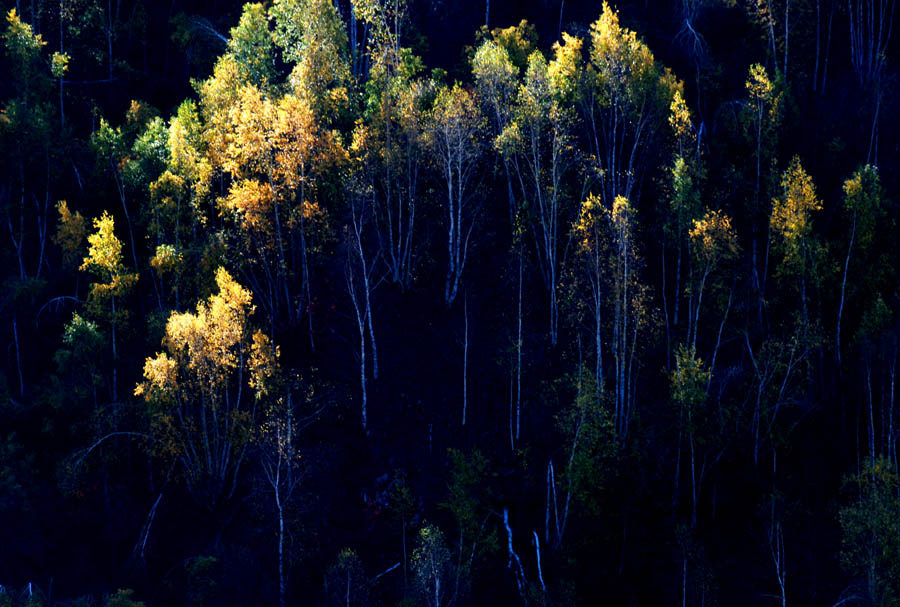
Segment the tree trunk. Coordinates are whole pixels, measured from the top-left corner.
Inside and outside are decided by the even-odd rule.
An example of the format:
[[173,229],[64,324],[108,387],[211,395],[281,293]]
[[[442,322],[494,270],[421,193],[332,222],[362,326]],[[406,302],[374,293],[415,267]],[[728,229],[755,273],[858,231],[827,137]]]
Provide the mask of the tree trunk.
[[462,421],[462,425],[466,426],[467,398],[467,372],[468,350],[468,324],[467,301],[465,297],[464,302],[465,330],[464,345],[463,377],[463,398]]
[[516,380],[517,384],[516,389],[516,411],[515,434],[515,439],[519,441],[520,433],[521,393],[522,350],[522,297],[523,253],[522,248],[520,243],[519,250],[518,302],[517,317],[518,326],[517,335],[517,349]]
[[845,300],[845,289],[847,280],[849,263],[854,242],[857,220],[855,212],[854,214],[851,230],[851,234],[844,265],[842,279],[836,331],[836,352],[839,374],[841,373],[841,326],[842,316]]

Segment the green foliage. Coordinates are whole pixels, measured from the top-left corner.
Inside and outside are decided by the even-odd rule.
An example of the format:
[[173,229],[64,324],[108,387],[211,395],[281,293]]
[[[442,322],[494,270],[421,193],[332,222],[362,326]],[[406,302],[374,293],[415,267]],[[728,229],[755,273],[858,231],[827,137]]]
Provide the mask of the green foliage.
[[710,371],[703,368],[703,361],[697,357],[694,349],[680,345],[676,357],[676,367],[670,376],[672,402],[678,408],[680,417],[686,429],[690,432],[694,432],[698,410],[705,402],[707,398],[706,389],[710,379]]
[[854,172],[853,176],[845,181],[843,185],[844,198],[843,209],[849,220],[855,237],[858,241],[859,247],[865,251],[871,246],[875,231],[877,222],[885,213],[883,195],[878,168],[871,165],[866,165]]
[[[39,34],[35,35],[31,25],[22,21],[14,7],[6,14],[7,28],[3,35],[4,42],[8,53],[16,59],[19,69],[28,70],[39,57],[41,49],[46,43]],[[29,75],[18,73],[20,79]]]
[[274,24],[274,41],[281,49],[285,61],[294,65],[289,81],[295,94],[308,100],[317,117],[330,120],[340,118],[349,108],[351,81],[347,35],[336,4],[328,0],[276,0],[268,11]]
[[682,156],[677,156],[667,176],[670,180],[671,186],[671,194],[666,212],[666,220],[664,227],[669,237],[679,242],[694,221],[700,217],[702,210],[702,204],[700,196],[699,185],[696,181],[696,167]]
[[328,607],[361,607],[368,604],[368,587],[366,575],[358,555],[353,549],[345,548],[339,552],[325,573],[325,588]]
[[534,25],[523,19],[516,25],[505,28],[496,28],[491,31],[491,41],[504,51],[512,64],[519,71],[525,71],[530,57],[537,47],[538,38],[537,31]]
[[51,72],[54,78],[58,78],[60,79],[68,72],[70,57],[67,53],[54,52],[51,57]]
[[560,465],[559,473],[567,489],[586,516],[598,516],[601,512],[602,493],[615,474],[614,462],[617,452],[614,422],[606,404],[607,398],[599,389],[592,374],[585,372],[580,379],[577,393],[573,403],[556,416],[557,426],[565,438],[567,466],[564,470]]
[[211,556],[198,556],[185,561],[184,570],[186,590],[185,595],[185,604],[192,607],[204,607],[217,603],[221,594],[219,578],[221,574],[219,560]]
[[275,81],[275,66],[274,43],[269,27],[266,11],[263,3],[248,3],[243,6],[239,24],[231,29],[228,47],[235,60],[242,77],[247,81],[255,85],[263,88]]
[[866,583],[862,586],[872,604],[887,607],[900,606],[900,496],[900,479],[889,460],[879,459],[865,467],[857,477],[846,479],[846,485],[853,488],[851,500],[840,509],[839,517],[842,533],[841,563],[850,573]]
[[120,589],[114,594],[109,597],[106,603],[106,607],[144,607],[145,604],[132,598],[134,591],[130,589]]
[[458,548],[462,570],[456,574],[467,581],[475,566],[478,558],[490,555],[499,549],[499,539],[496,527],[487,523],[495,510],[493,484],[496,475],[493,471],[489,460],[477,448],[467,455],[457,449],[450,449],[448,453],[451,467],[448,488],[448,500],[440,505],[452,514],[456,522],[460,540]]

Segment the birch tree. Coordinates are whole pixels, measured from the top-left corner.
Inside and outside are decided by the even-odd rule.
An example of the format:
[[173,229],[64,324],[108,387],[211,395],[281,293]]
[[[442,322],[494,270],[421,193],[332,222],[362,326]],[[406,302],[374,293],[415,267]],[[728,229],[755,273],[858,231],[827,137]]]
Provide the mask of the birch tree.
[[869,164],[856,171],[852,177],[844,182],[843,187],[844,196],[843,211],[849,223],[849,233],[846,254],[844,258],[835,335],[835,350],[839,368],[841,361],[841,329],[851,258],[855,248],[859,255],[865,255],[871,247],[877,220],[882,214],[882,194],[878,169]]
[[[686,347],[681,346],[676,356],[676,366],[671,375],[671,400],[679,412],[680,432],[687,433],[690,457],[691,491],[691,528],[697,525],[697,506],[700,486],[705,472],[707,463],[705,453],[703,459],[703,465],[698,479],[696,460],[696,454],[698,439],[698,429],[704,425],[705,412],[703,410],[707,396],[706,388],[710,378],[710,372],[704,369],[702,360],[697,357],[693,346]],[[700,440],[704,444],[708,439],[701,435]]]
[[764,297],[768,270],[769,239],[767,234],[762,274],[759,270],[760,243],[759,230],[759,218],[762,213],[762,203],[764,170],[768,171],[768,165],[773,160],[782,103],[780,90],[769,77],[764,67],[759,64],[752,64],[749,70],[749,75],[745,85],[748,95],[743,114],[746,135],[755,147],[754,159],[755,163],[754,198],[750,210],[751,240],[751,263],[753,286],[759,296],[759,313],[762,314],[762,301]]
[[451,306],[457,294],[468,255],[469,241],[476,223],[479,202],[473,190],[482,158],[482,145],[485,127],[477,100],[470,92],[456,84],[451,88],[438,89],[431,115],[430,128],[431,146],[447,191],[447,242],[448,264],[444,294],[445,305]]
[[634,209],[628,200],[620,196],[615,199],[613,206],[607,213],[612,254],[610,261],[612,267],[610,287],[613,303],[613,327],[611,344],[614,366],[614,407],[617,438],[624,443],[634,412],[637,367],[635,359],[638,353],[639,334],[647,325],[647,289],[639,280],[639,268],[641,264],[634,236],[635,224]]
[[347,190],[347,215],[344,227],[345,261],[345,280],[359,334],[359,353],[361,400],[361,419],[363,430],[367,430],[367,342],[371,345],[373,378],[378,379],[378,361],[371,302],[373,289],[382,281],[377,272],[382,252],[373,233],[372,189],[366,186],[366,181],[359,173],[365,170],[366,156],[358,154],[365,135],[361,129],[356,130],[351,151],[354,155],[353,170],[357,172],[350,179]]
[[256,418],[256,395],[264,386],[260,379],[272,363],[270,356],[262,356],[267,341],[260,332],[251,335],[249,317],[254,311],[251,292],[238,284],[223,267],[216,271],[217,292],[197,304],[195,312],[172,313],[167,322],[163,343],[164,351],[146,359],[143,371],[144,380],[137,385],[134,392],[148,403],[157,456],[175,464],[195,502],[214,512],[234,495],[251,438],[250,430]]
[[658,131],[665,122],[674,93],[683,86],[670,72],[659,65],[647,45],[639,40],[636,33],[620,25],[618,14],[604,1],[601,17],[591,25],[590,60],[580,100],[580,105],[595,171],[599,178],[601,195],[605,205],[611,207],[616,197],[621,196],[636,202],[640,197],[640,186],[647,169],[647,161]]
[[[736,234],[732,226],[730,218],[721,212],[707,210],[702,218],[694,220],[689,233],[692,262],[692,267],[688,313],[689,318],[687,342],[696,352],[704,294],[708,286],[720,286],[718,285],[708,285],[717,270],[721,269],[735,259],[739,251]],[[714,365],[716,354],[714,349],[712,360]]]
[[513,120],[498,137],[495,144],[510,161],[515,170],[520,192],[520,204],[534,240],[541,275],[549,296],[549,332],[551,344],[556,345],[558,334],[558,286],[563,254],[562,245],[565,227],[571,224],[572,205],[566,194],[565,179],[575,160],[572,137],[575,116],[572,104],[575,97],[580,60],[581,40],[565,34],[563,44],[556,43],[553,48],[554,59],[549,63],[538,50],[530,55],[526,72],[517,94]]
[[[472,72],[479,99],[485,107],[485,115],[489,118],[494,138],[498,137],[511,122],[513,105],[518,86],[520,70],[513,64],[507,49],[493,40],[487,40],[478,47],[472,59]],[[509,204],[509,216],[511,223],[517,211],[514,179],[509,157],[501,154]]]
[[[138,278],[137,274],[127,272],[122,259],[122,242],[115,236],[114,218],[104,211],[100,218],[95,218],[93,222],[96,232],[88,236],[89,249],[80,269],[90,271],[99,277],[102,282],[91,283],[90,302],[97,315],[105,316],[109,319],[112,357],[111,399],[113,403],[118,403],[118,351],[117,328],[125,316],[121,306],[117,307],[117,297],[121,299],[134,285]],[[100,312],[108,302],[109,308],[108,314]]]
[[770,224],[778,238],[784,252],[783,262],[779,267],[779,273],[784,276],[794,277],[798,282],[801,307],[801,321],[805,331],[809,328],[808,299],[807,290],[810,282],[816,280],[816,269],[821,250],[820,244],[813,231],[812,222],[812,213],[821,209],[822,205],[816,194],[812,179],[803,168],[798,157],[795,156],[782,176],[782,194],[774,200]]
[[384,258],[388,265],[390,280],[405,290],[409,288],[415,275],[415,263],[419,255],[420,237],[419,232],[420,209],[428,147],[428,103],[433,91],[433,84],[419,76],[422,67],[421,62],[406,49],[401,49],[398,65],[387,65],[376,62],[371,68],[369,80],[366,85],[367,93],[364,128],[357,129],[357,149],[366,155],[364,176],[373,193],[379,236],[385,248]]

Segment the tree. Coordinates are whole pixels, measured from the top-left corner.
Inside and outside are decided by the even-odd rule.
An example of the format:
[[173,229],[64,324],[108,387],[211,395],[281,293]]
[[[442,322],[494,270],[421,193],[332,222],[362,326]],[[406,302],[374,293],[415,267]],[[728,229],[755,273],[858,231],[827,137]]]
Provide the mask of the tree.
[[778,83],[771,80],[763,66],[759,64],[752,64],[749,70],[749,75],[745,85],[748,95],[744,113],[744,121],[747,137],[754,143],[755,174],[753,203],[749,210],[750,218],[752,245],[751,257],[753,285],[759,297],[759,310],[762,315],[762,301],[765,295],[765,287],[768,270],[769,241],[767,237],[764,266],[761,279],[758,265],[759,231],[758,220],[761,210],[761,190],[764,164],[774,159],[774,150],[777,137],[782,101]]
[[564,437],[563,452],[565,466],[560,469],[559,486],[565,490],[564,501],[560,497],[553,457],[548,463],[546,477],[547,491],[544,538],[547,545],[558,549],[562,544],[570,514],[577,511],[583,517],[593,517],[601,512],[601,493],[613,474],[611,464],[616,454],[616,441],[614,420],[610,417],[607,398],[603,392],[599,393],[592,376],[579,370],[581,374],[577,380],[577,388],[573,403],[556,415],[556,424]]
[[443,533],[434,525],[427,524],[419,531],[419,544],[412,556],[412,567],[415,577],[416,586],[421,598],[428,607],[441,607],[447,604],[452,596],[450,587],[452,576],[452,566],[450,552],[446,544]]
[[248,3],[243,6],[239,24],[231,30],[228,45],[229,52],[233,55],[240,72],[245,79],[256,86],[263,88],[270,84],[274,84],[275,66],[274,40],[269,29],[266,11],[263,3]]
[[358,125],[354,134],[354,145],[359,163],[359,175],[372,193],[380,240],[385,244],[384,258],[388,265],[390,280],[405,290],[411,286],[418,254],[419,239],[420,202],[428,149],[429,109],[434,90],[434,82],[418,77],[423,68],[420,60],[407,49],[401,49],[398,65],[374,62],[366,86],[366,105],[363,124]]
[[576,242],[575,258],[577,270],[587,281],[590,295],[589,308],[593,321],[594,353],[594,362],[595,366],[593,382],[598,397],[605,391],[605,382],[603,366],[603,352],[604,310],[608,303],[609,275],[608,257],[610,253],[607,226],[607,216],[600,197],[592,194],[582,202],[578,220],[574,227],[573,232]]
[[[257,443],[260,449],[261,462],[265,478],[272,491],[278,519],[278,540],[277,544],[279,595],[279,605],[284,607],[286,603],[287,587],[287,574],[285,570],[285,512],[295,491],[301,482],[300,455],[297,439],[299,429],[295,416],[292,386],[287,385],[279,366],[280,351],[277,347],[273,348],[268,337],[259,331],[253,334],[250,356],[250,366],[252,374],[249,386],[255,390],[257,400],[264,410],[263,417],[258,432]],[[307,400],[311,395],[311,390],[302,396]]]
[[836,341],[836,354],[839,367],[841,362],[841,328],[845,299],[845,295],[851,256],[855,244],[862,254],[866,254],[872,242],[876,221],[882,214],[882,194],[878,169],[869,164],[856,171],[852,177],[844,182],[843,189],[844,194],[843,209],[845,214],[849,215],[850,229],[846,255],[844,261],[835,337]]
[[870,464],[855,477],[846,480],[846,484],[855,486],[855,497],[841,508],[839,518],[842,531],[841,562],[851,574],[865,581],[864,591],[873,605],[900,606],[900,596],[896,583],[900,576],[900,502],[897,496],[900,483],[896,471],[888,460],[878,459]]
[[[706,458],[705,455],[698,483],[696,470],[695,445],[697,441],[698,428],[702,425],[704,416],[702,408],[707,398],[707,388],[710,378],[710,371],[703,369],[703,361],[696,356],[694,346],[686,347],[681,345],[676,355],[676,366],[670,377],[672,401],[679,413],[679,432],[686,432],[688,436],[690,454],[691,486],[691,526],[695,528],[697,521],[697,504],[700,485],[705,473]],[[705,443],[705,437],[700,439]]]
[[634,237],[635,221],[633,208],[628,200],[620,196],[615,199],[612,209],[607,212],[612,253],[610,261],[612,267],[611,294],[613,298],[613,334],[611,342],[615,367],[614,373],[616,437],[624,443],[634,412],[635,382],[636,373],[635,357],[637,353],[639,332],[647,326],[646,287],[637,279],[640,262]]
[[456,561],[454,586],[448,602],[455,603],[462,600],[467,592],[476,559],[496,551],[500,547],[496,529],[487,526],[489,518],[493,515],[492,502],[494,497],[490,481],[495,475],[491,471],[490,461],[477,448],[468,455],[452,448],[449,452],[451,468],[448,486],[448,500],[440,505],[450,512],[455,520],[459,536],[455,550]]
[[[735,258],[739,250],[737,238],[729,217],[720,211],[707,211],[701,219],[694,219],[689,234],[693,266],[690,289],[688,341],[692,349],[696,350],[697,338],[704,292],[708,280],[715,271]],[[715,351],[713,352],[713,363],[715,360]],[[694,270],[699,278],[694,277]]]
[[668,70],[659,65],[647,45],[638,39],[636,32],[620,26],[618,14],[604,1],[601,17],[591,25],[590,60],[580,98],[580,105],[588,136],[594,171],[599,178],[602,198],[608,208],[618,195],[637,202],[640,197],[640,187],[656,134],[665,121],[674,95],[683,86]]
[[807,282],[817,278],[815,271],[820,254],[821,246],[813,233],[812,222],[812,212],[821,210],[822,206],[817,196],[811,177],[806,173],[801,164],[799,158],[795,156],[782,176],[782,195],[774,199],[770,224],[772,229],[779,238],[784,250],[784,259],[778,271],[785,276],[792,276],[798,279],[801,302],[802,322],[805,332],[809,325],[807,298]]
[[112,375],[111,398],[113,403],[118,403],[118,356],[116,331],[126,311],[117,308],[115,299],[128,293],[137,281],[138,275],[126,271],[122,258],[122,243],[114,234],[114,218],[105,211],[100,218],[95,218],[93,222],[96,232],[88,236],[89,249],[80,269],[84,271],[90,271],[99,277],[102,282],[91,283],[90,302],[96,315],[105,316],[100,311],[108,299],[110,310],[108,317],[110,325],[112,353]]
[[[520,69],[514,64],[506,47],[494,40],[485,40],[477,49],[471,60],[472,72],[479,99],[486,108],[485,115],[489,117],[492,128],[492,133],[495,140],[511,122],[513,105],[518,87]],[[508,195],[510,221],[513,222],[517,210],[517,206],[512,173],[508,156],[501,154]]]
[[549,63],[539,51],[535,51],[528,57],[528,66],[516,97],[512,120],[498,137],[495,144],[509,160],[514,169],[520,188],[519,212],[527,219],[535,244],[542,278],[549,295],[549,332],[551,345],[556,345],[558,334],[558,309],[557,292],[562,259],[560,227],[569,225],[571,220],[567,216],[572,211],[564,180],[574,161],[572,133],[575,117],[572,105],[578,79],[581,44],[580,39],[564,35],[564,44],[554,43],[554,59]]
[[289,80],[294,93],[305,98],[318,120],[328,125],[341,117],[348,108],[351,90],[351,68],[349,63],[347,34],[335,4],[327,0],[276,0],[269,9],[269,15],[274,24],[273,38],[286,62],[294,64]]
[[[696,181],[699,176],[695,164],[680,154],[675,159],[672,168],[666,172],[671,184],[671,196],[665,212],[666,219],[662,230],[667,243],[671,240],[674,244],[676,252],[675,274],[675,297],[672,321],[674,326],[678,328],[680,305],[683,298],[682,287],[682,266],[686,248],[688,253],[688,263],[691,264],[689,233],[693,222],[699,218],[702,211],[699,189]],[[687,339],[690,340],[691,327],[693,320],[689,309]],[[666,248],[664,245],[662,263],[665,281],[665,268]],[[666,308],[666,318],[668,324],[668,308]],[[689,265],[688,273],[692,272],[692,266]]]
[[[344,275],[348,294],[352,304],[359,336],[359,352],[361,403],[361,419],[363,431],[367,429],[367,386],[366,345],[367,341],[371,343],[373,363],[373,375],[377,380],[378,374],[377,349],[374,332],[371,301],[372,292],[380,281],[375,272],[382,253],[380,247],[373,250],[370,236],[372,217],[372,189],[366,188],[364,180],[352,175],[349,181],[347,194],[349,217],[349,224],[344,226],[345,258]],[[355,152],[358,148],[360,134],[357,130],[351,150]],[[355,168],[359,172],[361,164],[357,163]]]
[[482,141],[485,128],[477,101],[472,94],[455,83],[452,88],[445,87],[437,91],[431,115],[430,133],[432,149],[447,189],[448,268],[444,296],[445,303],[449,307],[455,299],[467,258],[469,241],[476,222],[478,203],[472,189],[482,157]]
[[254,309],[251,292],[239,285],[223,267],[216,271],[217,292],[197,304],[196,312],[172,313],[167,322],[163,344],[166,350],[146,359],[142,382],[137,385],[134,395],[143,397],[149,406],[158,455],[177,464],[191,494],[197,502],[212,511],[231,498],[235,491],[256,416],[255,396],[265,387],[259,378],[265,376],[273,358],[265,351],[267,340],[257,331],[250,340],[249,316]]
[[345,548],[339,552],[335,559],[328,569],[325,576],[325,589],[328,607],[362,607],[368,604],[368,583],[359,556],[353,549]]
[[[53,187],[51,145],[51,107],[46,101],[50,71],[42,56],[42,48],[47,44],[29,23],[24,22],[14,7],[6,13],[6,28],[2,36],[8,62],[9,86],[5,87],[2,111],[0,115],[0,142],[4,156],[10,160],[4,164],[3,180],[6,185],[0,189],[0,208],[5,216],[10,242],[15,253],[20,281],[40,278],[46,262],[45,254],[50,217],[51,191]],[[34,268],[28,268],[29,262],[35,263]]]
[[[135,268],[139,268],[132,220],[128,202],[129,195],[129,184],[126,178],[125,170],[129,163],[130,148],[132,144],[125,129],[121,126],[113,128],[106,120],[101,118],[100,127],[91,136],[91,144],[96,154],[98,166],[112,176],[122,207],[128,232],[132,257]],[[138,115],[142,110],[140,102],[132,101],[129,113],[129,120],[140,120]]]

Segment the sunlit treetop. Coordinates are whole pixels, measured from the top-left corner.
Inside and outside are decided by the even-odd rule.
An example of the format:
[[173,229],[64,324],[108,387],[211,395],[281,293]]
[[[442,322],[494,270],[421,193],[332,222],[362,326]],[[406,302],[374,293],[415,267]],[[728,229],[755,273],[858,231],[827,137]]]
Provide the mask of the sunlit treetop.
[[714,266],[723,261],[733,259],[739,252],[737,237],[729,217],[720,211],[716,210],[708,210],[702,218],[694,220],[689,233],[695,258],[701,262],[701,266]]
[[603,205],[600,197],[594,194],[591,194],[582,201],[578,218],[575,224],[575,234],[578,239],[581,250],[595,252],[600,243],[600,236],[603,228],[606,215],[606,210]]
[[516,81],[520,71],[513,63],[506,48],[492,40],[487,40],[475,50],[471,62],[473,75],[477,84],[483,90],[493,92],[497,100],[504,100],[509,98],[514,90]]
[[695,139],[693,126],[689,109],[685,101],[681,90],[676,90],[672,98],[670,106],[669,123],[676,141],[677,150],[679,155],[684,155],[687,148],[693,145]]
[[535,26],[523,19],[517,25],[504,28],[496,28],[491,31],[491,36],[489,40],[504,50],[512,64],[522,72],[526,68],[529,57],[537,47],[538,37]]
[[227,135],[230,127],[230,110],[237,100],[240,91],[244,83],[237,60],[229,53],[221,56],[215,64],[212,76],[195,84],[199,99],[200,116],[202,120],[204,144],[211,163],[216,167],[223,164],[228,141]]
[[751,97],[758,99],[766,99],[770,97],[774,91],[774,87],[766,71],[765,67],[760,64],[756,63],[750,66],[748,79],[745,84],[747,90]]
[[706,401],[706,387],[710,378],[710,371],[703,368],[703,361],[697,356],[693,347],[680,346],[676,355],[676,367],[670,376],[672,401],[678,406],[690,410]]
[[765,67],[760,64],[752,64],[749,69],[749,73],[745,86],[752,105],[757,113],[755,120],[767,119],[771,124],[778,120],[781,109],[781,93],[773,80],[769,77]]
[[563,32],[562,37],[562,43],[556,41],[551,49],[554,56],[548,67],[548,75],[554,95],[560,102],[569,104],[574,103],[579,80],[582,61],[582,40]]
[[883,214],[883,195],[878,168],[871,165],[866,165],[855,172],[851,178],[846,180],[843,185],[844,201],[844,208],[851,216],[851,221],[856,222],[857,228],[856,236],[862,246],[868,246],[873,238],[876,220]]
[[[637,33],[621,26],[617,13],[604,1],[602,14],[598,20],[591,24],[591,39],[590,58],[596,73],[601,90],[605,90],[608,97],[619,96],[636,100],[642,97],[655,82],[659,75],[653,54],[645,44],[637,38]],[[606,103],[615,101],[607,97]]]
[[94,219],[93,224],[96,232],[88,236],[89,249],[80,269],[94,272],[106,280],[112,280],[115,276],[123,271],[122,243],[114,234],[114,219],[105,210],[100,217]]
[[138,278],[137,274],[127,273],[123,262],[122,243],[114,233],[115,226],[113,217],[105,210],[99,218],[95,218],[93,223],[96,231],[88,236],[88,253],[80,267],[81,271],[90,271],[99,277],[104,282],[92,284],[92,296],[102,299],[108,296],[115,296],[123,294],[134,285]]
[[31,25],[22,20],[14,7],[6,14],[7,28],[3,36],[7,51],[23,65],[39,56],[40,50],[46,43],[40,34],[35,35]]
[[[173,313],[167,322],[165,343],[170,354],[185,361],[188,367],[216,384],[222,381],[227,373],[239,365],[238,353],[232,348],[243,340],[248,317],[254,310],[251,293],[236,282],[224,268],[219,268],[216,273],[217,293],[198,303],[195,313]],[[145,366],[145,378],[148,371]],[[147,377],[153,383],[157,382]]]
[[65,200],[60,200],[56,206],[59,216],[59,224],[53,241],[63,250],[63,261],[66,266],[71,267],[78,265],[82,247],[87,231],[86,221],[79,211],[72,212]]
[[817,198],[812,179],[802,166],[799,157],[795,156],[784,173],[781,180],[782,194],[773,200],[773,206],[770,223],[773,230],[781,238],[785,248],[785,265],[800,273],[808,269],[816,248],[813,240],[812,213],[822,209],[821,201]]
[[345,109],[349,101],[350,72],[347,37],[343,22],[334,4],[328,0],[276,0],[268,12],[274,24],[274,40],[281,50],[285,61],[294,65],[289,80],[295,95],[306,98],[319,118],[333,118]]
[[248,3],[243,6],[242,14],[238,25],[231,29],[228,45],[229,51],[234,57],[243,77],[257,86],[264,86],[273,83],[275,75],[275,59],[273,38],[269,29],[266,11],[262,3]]
[[168,154],[170,171],[189,182],[196,196],[201,197],[207,193],[213,169],[207,157],[202,151],[204,145],[203,130],[197,105],[193,100],[187,100],[179,106],[175,115],[170,120],[168,130]]

